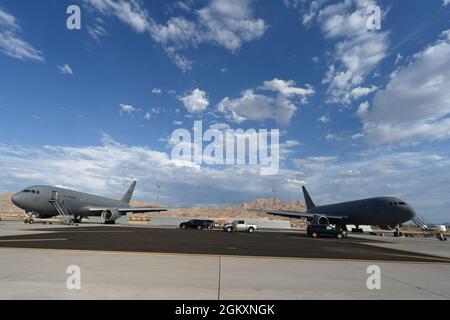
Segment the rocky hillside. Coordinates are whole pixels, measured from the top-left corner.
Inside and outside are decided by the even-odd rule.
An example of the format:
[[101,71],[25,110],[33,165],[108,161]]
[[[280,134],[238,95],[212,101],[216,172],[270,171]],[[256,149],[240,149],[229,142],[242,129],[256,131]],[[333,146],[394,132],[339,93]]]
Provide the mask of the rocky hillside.
[[[230,220],[235,218],[256,219],[275,219],[274,216],[265,214],[261,212],[254,212],[246,210],[248,209],[265,209],[274,210],[274,204],[273,199],[257,199],[257,200],[237,205],[226,206],[218,208],[204,207],[197,207],[172,210],[163,213],[151,214],[151,213],[135,215],[137,219],[142,218],[147,219],[154,215],[161,215],[173,217],[202,217],[220,220]],[[11,200],[12,193],[5,193],[0,195],[0,216],[6,217],[9,216],[23,216],[23,211],[12,204],[10,198]],[[296,200],[292,201],[279,201],[277,203],[277,210],[305,211],[305,207],[304,202]],[[162,204],[147,202],[132,201],[131,206],[163,206]],[[290,220],[283,218],[277,217],[278,220]]]
[[5,214],[5,213],[9,214],[18,213],[23,213],[23,210],[22,210],[14,205],[11,201],[11,198],[13,194],[9,192],[7,193],[0,194],[0,213]]

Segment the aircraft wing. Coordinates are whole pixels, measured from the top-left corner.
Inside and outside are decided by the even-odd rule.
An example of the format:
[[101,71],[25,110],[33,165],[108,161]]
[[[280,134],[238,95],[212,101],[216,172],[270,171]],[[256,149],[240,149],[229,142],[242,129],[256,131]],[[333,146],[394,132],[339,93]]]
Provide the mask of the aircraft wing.
[[116,210],[123,215],[127,213],[139,213],[154,212],[158,212],[167,211],[168,209],[169,208],[161,207],[134,207],[122,208],[102,207],[87,207],[89,208],[85,208],[90,212],[98,212],[100,213],[106,210]]
[[[314,219],[315,215],[311,213],[296,211],[286,211],[282,210],[278,211],[276,210],[254,209],[248,209],[248,211],[260,212],[273,215],[286,217],[291,218],[306,218],[310,220]],[[344,216],[336,216],[324,214],[320,215],[332,220],[344,220],[348,217]]]
[[309,213],[296,211],[285,211],[281,210],[281,211],[274,210],[258,209],[248,209],[248,211],[251,211],[280,216],[292,218],[304,218],[313,219],[314,215]]

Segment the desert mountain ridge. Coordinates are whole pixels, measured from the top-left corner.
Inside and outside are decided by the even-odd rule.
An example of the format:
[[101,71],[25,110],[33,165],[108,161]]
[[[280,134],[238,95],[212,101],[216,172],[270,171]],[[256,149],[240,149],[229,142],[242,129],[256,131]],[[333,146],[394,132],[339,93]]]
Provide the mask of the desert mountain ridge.
[[[149,217],[157,215],[172,217],[202,217],[214,219],[231,219],[235,218],[258,219],[263,219],[272,220],[276,217],[260,212],[249,211],[246,209],[263,209],[274,210],[274,199],[256,199],[256,200],[239,204],[220,207],[196,207],[175,209],[162,213],[154,214],[148,213],[138,215],[142,217]],[[12,192],[0,194],[0,216],[22,216],[25,212],[14,205],[11,201]],[[289,201],[277,200],[276,210],[303,211],[307,210],[303,201],[295,200]],[[165,206],[159,203],[151,202],[131,201],[130,206]],[[290,220],[287,218],[283,218],[277,217],[278,220]]]

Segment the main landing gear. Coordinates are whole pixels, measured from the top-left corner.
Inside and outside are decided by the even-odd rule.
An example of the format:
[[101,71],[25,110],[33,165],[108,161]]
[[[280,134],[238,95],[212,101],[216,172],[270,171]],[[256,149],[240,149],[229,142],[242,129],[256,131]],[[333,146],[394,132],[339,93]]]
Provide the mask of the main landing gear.
[[72,222],[75,224],[81,223],[82,221],[82,217],[74,217],[74,219],[72,219]]

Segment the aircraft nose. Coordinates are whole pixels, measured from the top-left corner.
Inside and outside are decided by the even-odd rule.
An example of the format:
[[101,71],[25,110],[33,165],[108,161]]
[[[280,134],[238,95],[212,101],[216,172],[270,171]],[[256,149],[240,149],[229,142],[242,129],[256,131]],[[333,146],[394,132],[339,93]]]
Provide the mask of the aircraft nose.
[[405,221],[409,221],[416,217],[416,213],[412,208],[408,208],[405,212]]
[[17,206],[20,207],[20,195],[17,193],[13,195],[11,199],[12,203]]
[[416,217],[416,212],[411,208],[409,212],[410,216],[409,219],[411,220]]

